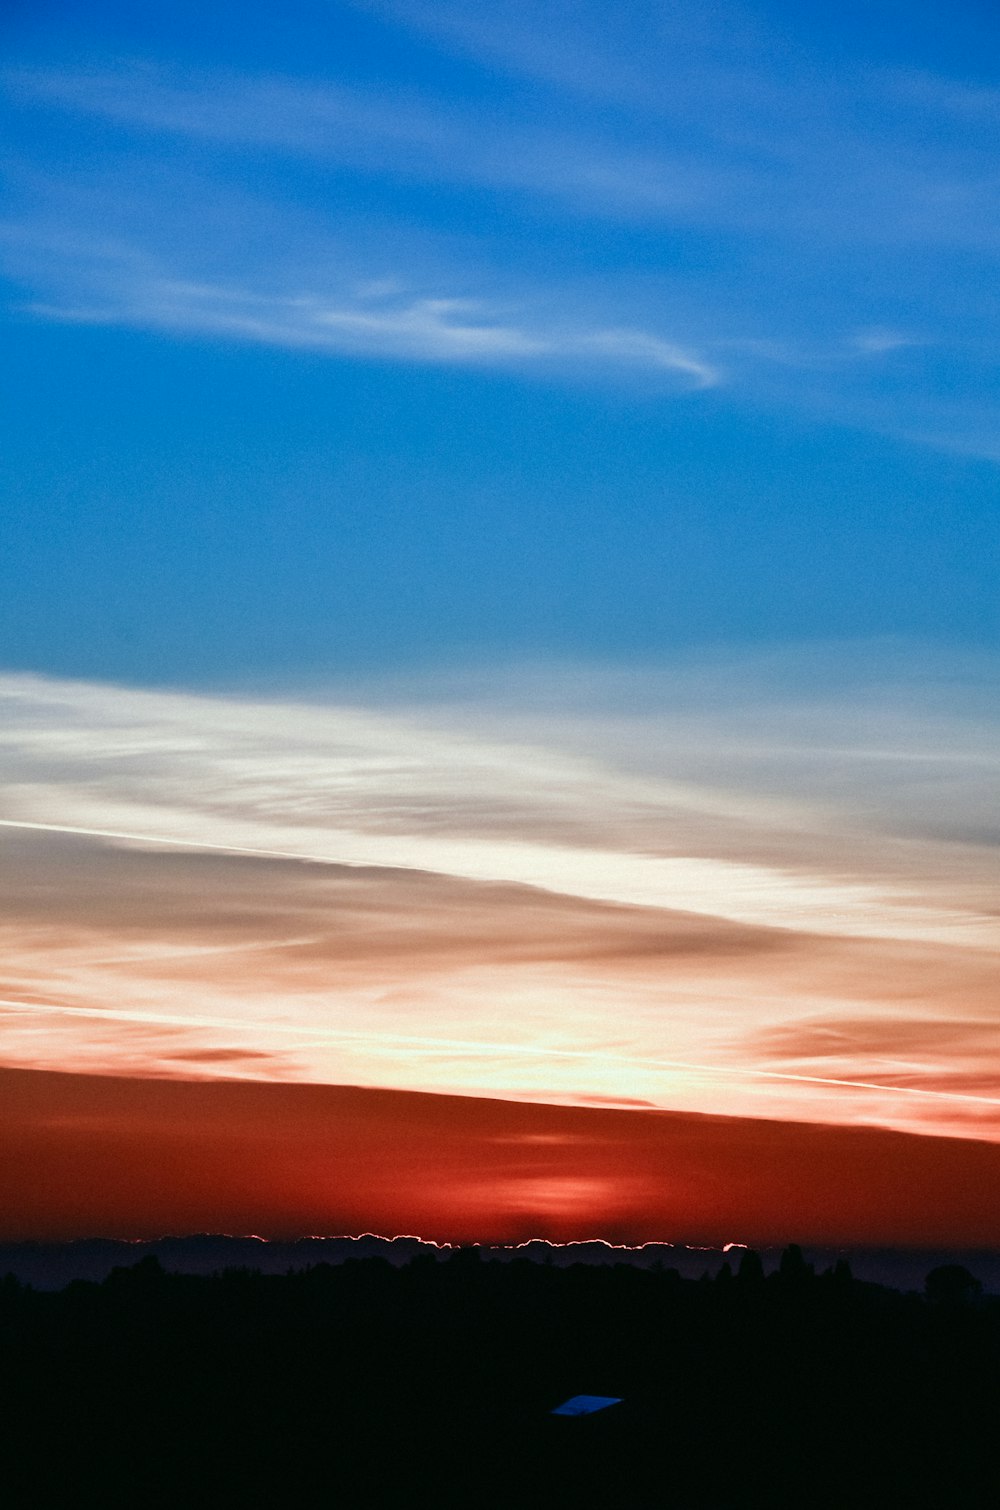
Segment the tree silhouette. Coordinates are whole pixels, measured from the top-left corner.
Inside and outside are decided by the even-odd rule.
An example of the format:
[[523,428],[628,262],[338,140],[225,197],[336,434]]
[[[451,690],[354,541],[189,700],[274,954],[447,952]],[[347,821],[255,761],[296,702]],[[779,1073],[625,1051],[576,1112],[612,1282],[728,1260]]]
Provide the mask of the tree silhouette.
[[800,1246],[794,1243],[788,1245],[782,1252],[779,1268],[779,1276],[782,1284],[800,1287],[809,1282],[814,1276],[813,1267],[806,1262]]
[[963,1265],[949,1264],[937,1267],[929,1272],[925,1281],[925,1293],[927,1300],[934,1304],[952,1308],[970,1305],[982,1294],[982,1285]]
[[738,1281],[743,1284],[755,1284],[763,1282],[764,1278],[763,1265],[759,1254],[754,1249],[746,1249],[742,1254],[737,1275]]

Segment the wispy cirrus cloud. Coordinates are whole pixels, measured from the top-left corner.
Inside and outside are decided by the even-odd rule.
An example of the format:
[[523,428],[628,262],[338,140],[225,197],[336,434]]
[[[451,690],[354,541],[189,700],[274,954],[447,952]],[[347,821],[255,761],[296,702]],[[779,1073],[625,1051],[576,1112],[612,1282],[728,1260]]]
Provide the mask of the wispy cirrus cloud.
[[[880,1016],[817,1017],[769,1028],[752,1036],[746,1047],[771,1065],[783,1065],[796,1074],[866,1079],[907,1092],[933,1090],[942,1100],[955,1093],[959,1128],[964,1120],[992,1131],[997,1125],[997,1115],[989,1103],[1000,1096],[1000,1065],[997,1061],[998,1026],[990,992],[966,992],[964,1006],[980,1015],[962,1015],[960,1002],[954,999],[954,1010],[941,1016],[907,1015],[908,995],[904,987],[890,1009]],[[914,1114],[933,1123],[935,1113],[926,1104]]]
[[[466,366],[499,366],[559,374],[594,375],[615,381],[630,377],[666,378],[673,389],[709,389],[727,381],[725,353],[714,354],[656,329],[622,322],[614,301],[594,307],[542,284],[512,291],[510,283],[461,267],[443,267],[419,248],[411,256],[373,250],[375,273],[347,233],[330,240],[300,226],[280,255],[262,259],[255,247],[267,218],[266,207],[239,201],[232,206],[231,228],[251,231],[228,278],[183,276],[178,269],[197,270],[197,253],[183,244],[197,242],[186,220],[175,236],[167,224],[160,229],[172,246],[168,254],[134,235],[128,221],[141,216],[141,201],[123,216],[121,204],[109,205],[109,224],[100,232],[87,211],[73,228],[80,206],[49,214],[45,220],[0,223],[0,243],[10,267],[29,274],[42,296],[20,302],[22,310],[44,319],[66,323],[123,325],[362,358]],[[449,279],[460,291],[440,292]],[[493,291],[473,291],[492,282]]]
[[164,278],[140,282],[103,303],[30,306],[55,320],[98,324],[122,321],[170,330],[211,333],[253,342],[368,357],[463,365],[545,365],[608,371],[633,369],[674,374],[696,389],[721,382],[721,369],[696,352],[647,331],[626,328],[592,329],[532,323],[495,310],[484,300],[448,297],[418,297],[365,284],[345,288],[339,296],[263,294],[238,287],[214,286]]
[[364,173],[540,195],[581,213],[599,216],[682,217],[740,193],[749,203],[755,183],[736,166],[712,165],[691,154],[646,144],[600,139],[570,117],[561,129],[527,118],[508,120],[498,136],[491,113],[475,106],[430,100],[412,91],[373,90],[336,82],[203,71],[172,72],[142,60],[129,60],[115,69],[79,71],[10,69],[0,78],[9,98],[23,106],[42,106],[115,121],[128,130],[173,135],[238,150],[251,149],[309,157]]
[[[477,15],[466,4],[396,2],[356,6],[411,62],[377,74],[362,55],[322,68],[241,68],[210,54],[13,59],[3,77],[13,125],[6,263],[17,305],[39,319],[90,320],[390,361],[478,364],[644,385],[666,374],[662,392],[725,387],[730,403],[801,415],[995,461],[998,336],[995,305],[999,184],[989,126],[994,91],[972,81],[855,57],[828,66],[822,54],[746,6],[637,5],[610,27],[606,9],[588,3],[539,12],[512,0]],[[358,292],[367,283],[393,284],[397,292],[374,301]],[[99,257],[79,249],[104,240],[118,246]]]
[[[704,673],[696,744],[715,751],[715,769],[689,770],[696,711],[677,677],[660,688],[663,709],[602,720],[592,675],[590,713],[574,712],[551,679],[543,713],[522,692],[507,701],[403,689],[305,700],[135,691],[26,678],[4,680],[2,844],[13,859],[2,885],[5,932],[0,1058],[11,1064],[157,1074],[230,1074],[586,1102],[593,1097],[672,1108],[948,1129],[953,1108],[976,1113],[983,1137],[997,1130],[990,1052],[980,1043],[978,1080],[969,1081],[969,1026],[991,1020],[999,933],[990,900],[991,851],[939,831],[955,765],[991,758],[969,722],[940,714],[928,718],[925,750],[893,751],[875,717],[826,757],[804,739],[805,707],[762,710],[761,749],[743,751],[738,717],[729,754]],[[887,802],[874,768],[898,769],[922,755],[921,788]],[[849,760],[855,767],[853,799],[832,801],[823,774]],[[934,789],[935,823],[919,816]],[[606,681],[609,699],[635,694]],[[913,1045],[919,1023],[940,1025]]]
[[[585,113],[588,106],[613,107],[637,129],[642,122],[657,140],[683,141],[702,168],[707,186],[724,163],[732,176],[702,203],[702,210],[748,228],[782,228],[842,240],[996,244],[994,224],[980,214],[995,204],[999,183],[989,137],[975,132],[996,109],[997,90],[901,66],[874,65],[861,54],[830,69],[790,29],[777,30],[751,5],[709,6],[690,0],[668,12],[654,3],[636,5],[612,32],[602,7],[588,3],[552,9],[542,16],[519,0],[506,0],[485,14],[445,0],[355,0],[356,8],[391,20],[485,67],[546,84]],[[970,128],[959,135],[943,130],[947,117]]]
[[[173,69],[139,58],[82,70],[9,68],[0,83],[13,105],[113,121],[126,132],[203,142],[218,150],[310,157],[357,173],[543,197],[566,212],[691,227],[729,227],[753,234],[821,235],[832,244],[891,242],[997,244],[983,215],[996,200],[1000,179],[973,135],[963,153],[922,140],[912,114],[976,116],[986,92],[961,89],[943,80],[863,74],[847,80],[771,76],[763,56],[736,69],[699,55],[686,69],[666,53],[660,63],[646,62],[647,91],[633,91],[621,120],[598,122],[551,99],[545,110],[510,100],[498,132],[495,110],[461,99],[327,79],[239,74],[223,70]],[[885,108],[894,100],[901,120]],[[961,110],[967,95],[977,107]]]

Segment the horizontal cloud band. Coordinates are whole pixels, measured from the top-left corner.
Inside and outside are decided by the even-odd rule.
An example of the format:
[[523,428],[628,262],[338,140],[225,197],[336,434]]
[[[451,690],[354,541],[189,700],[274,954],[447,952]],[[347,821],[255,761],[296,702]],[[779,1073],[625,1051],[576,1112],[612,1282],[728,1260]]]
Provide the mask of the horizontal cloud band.
[[[990,1048],[998,930],[988,902],[989,849],[947,836],[955,772],[992,769],[976,723],[929,718],[919,738],[912,705],[884,726],[885,699],[873,703],[864,746],[855,694],[851,737],[857,788],[833,805],[826,773],[846,758],[825,743],[847,709],[752,706],[770,727],[770,747],[750,746],[735,702],[725,720],[693,707],[691,688],[668,678],[642,716],[603,713],[607,676],[592,675],[586,711],[525,691],[516,708],[467,692],[304,702],[141,691],[9,676],[2,684],[3,844],[13,861],[3,884],[5,958],[0,1063],[131,1073],[309,1079],[554,1100],[605,1101],[903,1126],[995,1136],[1000,1130],[1000,1063]],[[898,775],[884,798],[885,767],[921,771],[912,804]],[[943,800],[927,813],[927,782],[935,771]],[[714,781],[692,779],[692,747]]]

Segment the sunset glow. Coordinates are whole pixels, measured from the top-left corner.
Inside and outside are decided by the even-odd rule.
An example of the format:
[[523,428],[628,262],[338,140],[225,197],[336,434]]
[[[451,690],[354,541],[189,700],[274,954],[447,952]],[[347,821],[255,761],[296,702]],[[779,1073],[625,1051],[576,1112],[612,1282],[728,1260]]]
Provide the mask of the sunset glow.
[[88,1231],[128,1238],[211,1231],[291,1238],[309,1233],[413,1232],[430,1241],[519,1243],[542,1237],[561,1242],[599,1238],[618,1243],[781,1244],[793,1229],[805,1243],[993,1247],[1000,1243],[1000,1221],[994,1196],[1000,1174],[1000,1148],[993,1142],[914,1136],[866,1128],[606,1108],[557,1106],[379,1090],[254,1082],[166,1080],[0,1070],[0,1132],[9,1155],[0,1168],[1,1238],[66,1239]]
[[10,140],[0,251],[7,380],[0,558],[0,1076],[19,1153],[3,1221],[22,1236],[198,1229],[413,1231],[429,1237],[785,1235],[992,1236],[1000,1110],[1000,705],[996,467],[995,25],[934,1],[836,16],[771,0],[637,0],[613,18],[592,0],[536,9],[518,0],[293,0],[284,8],[40,4],[7,19],[0,96]]
[[[22,779],[7,786],[4,846],[17,863],[7,882],[2,1054],[6,1065],[107,1074],[288,1080],[880,1126],[953,1135],[1000,1138],[1000,1058],[992,1017],[1000,930],[990,904],[989,867],[975,847],[936,832],[949,817],[939,804],[929,832],[922,816],[928,772],[946,795],[956,764],[996,759],[989,746],[927,751],[920,794],[910,804],[897,786],[880,841],[852,813],[800,788],[793,802],[729,777],[712,785],[673,775],[667,714],[637,720],[627,757],[600,756],[601,721],[550,720],[530,744],[480,732],[486,715],[439,707],[420,711],[198,697],[13,679],[6,682],[2,751]],[[866,765],[913,762],[875,745],[858,762],[857,805],[880,797],[866,788]],[[795,777],[815,756],[784,748],[778,724],[768,757]],[[565,1182],[539,1202],[557,1213],[573,1198]],[[954,743],[971,736],[955,716]]]

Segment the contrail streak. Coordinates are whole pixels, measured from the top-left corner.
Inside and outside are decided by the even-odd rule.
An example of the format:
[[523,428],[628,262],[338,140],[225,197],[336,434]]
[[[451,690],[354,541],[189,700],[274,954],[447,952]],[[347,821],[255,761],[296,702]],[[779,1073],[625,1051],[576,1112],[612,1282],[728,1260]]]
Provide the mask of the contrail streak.
[[182,838],[176,838],[91,827],[0,819],[0,828],[5,828],[111,839],[140,844],[169,846],[189,850],[204,850],[214,852],[296,861],[313,864],[340,865],[363,868],[364,863],[334,859],[330,857],[294,851],[286,851]]
[[[303,1038],[314,1042],[358,1042],[362,1044],[437,1049],[481,1054],[485,1051],[519,1057],[567,1059],[636,1068],[691,1071],[696,1073],[741,1078],[767,1079],[896,1095],[1000,1107],[1000,1098],[974,1094],[753,1068],[741,1068],[641,1056],[629,1056],[525,1044],[388,1033],[377,1033],[268,1023],[267,1033]],[[192,1029],[215,1028],[245,1032],[247,1022],[221,1017],[188,1017],[178,1014],[111,1008],[78,1007],[0,998],[0,1007],[38,1014],[68,1015]]]
[[421,836],[387,836],[332,829],[325,836],[336,853],[283,849],[159,835],[92,826],[0,819],[1,828],[82,836],[122,842],[351,869],[383,869],[448,876],[466,881],[500,883],[607,905],[689,912],[754,926],[842,937],[869,937],[969,945],[989,949],[994,946],[996,923],[983,917],[932,909],[929,915],[873,893],[869,885],[810,884],[772,867],[689,856],[649,856],[562,848],[531,843],[472,843],[465,838],[439,845]]

